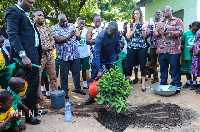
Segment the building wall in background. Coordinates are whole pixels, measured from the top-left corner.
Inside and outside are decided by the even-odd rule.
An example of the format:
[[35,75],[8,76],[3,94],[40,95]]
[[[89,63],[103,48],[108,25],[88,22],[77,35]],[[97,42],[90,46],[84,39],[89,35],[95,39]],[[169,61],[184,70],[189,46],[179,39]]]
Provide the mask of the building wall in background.
[[197,21],[200,21],[200,0],[197,0],[197,8],[198,6],[197,11]]
[[[183,21],[184,25],[184,31],[188,31],[189,29],[189,23],[190,25],[193,21],[200,20],[200,0],[156,0],[152,2],[146,2],[145,5],[145,21],[148,22],[150,18],[153,18],[154,20],[154,14],[156,10],[160,10],[163,11],[164,7],[167,6],[171,6],[174,12],[177,12],[183,9],[184,11]],[[199,9],[196,8],[199,7]]]

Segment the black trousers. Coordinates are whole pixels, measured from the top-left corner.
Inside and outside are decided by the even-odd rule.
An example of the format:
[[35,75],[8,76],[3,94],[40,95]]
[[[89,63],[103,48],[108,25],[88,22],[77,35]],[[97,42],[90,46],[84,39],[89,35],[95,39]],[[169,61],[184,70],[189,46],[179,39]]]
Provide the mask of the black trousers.
[[128,65],[126,73],[127,71],[127,76],[131,76],[132,74],[133,66],[135,66],[139,64],[140,64],[141,76],[144,77],[146,76],[146,69],[147,53],[147,48],[142,48],[144,49],[127,49],[127,53]]
[[[39,68],[35,67],[32,67],[32,70],[28,68],[24,68],[24,69],[26,73],[26,79],[28,83],[28,85],[26,93],[25,106],[26,106],[33,112],[37,111],[36,105],[37,103],[37,93],[39,85]],[[30,58],[33,65],[34,64],[39,65],[39,56],[37,53],[34,57]],[[26,118],[27,118],[30,116],[27,114],[25,114]]]
[[[26,78],[28,82],[28,85],[26,93],[25,106],[26,106],[32,111],[37,111],[36,105],[37,103],[37,93],[39,85],[39,68],[33,67],[32,66],[32,70],[27,68],[25,68],[26,74]],[[26,115],[27,117],[27,114]]]
[[76,92],[77,91],[81,91],[80,80],[80,59],[76,59],[67,61],[65,61],[61,59],[59,59],[60,65],[60,73],[61,89],[63,89],[64,90],[66,95],[68,95],[69,88],[68,87],[68,81],[69,69],[72,73],[73,80],[74,82]]
[[156,79],[158,78],[157,63],[158,54],[156,54],[156,49],[152,49],[151,47],[150,51],[151,65],[153,72],[153,78]]

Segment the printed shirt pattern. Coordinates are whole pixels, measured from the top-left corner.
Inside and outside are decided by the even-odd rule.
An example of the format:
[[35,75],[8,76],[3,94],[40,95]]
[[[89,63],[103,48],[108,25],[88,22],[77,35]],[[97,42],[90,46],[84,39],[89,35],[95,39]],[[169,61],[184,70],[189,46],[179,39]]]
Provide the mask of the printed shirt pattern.
[[[102,25],[101,27],[97,28],[95,28],[92,32],[91,36],[91,40],[95,40],[98,34],[105,29]],[[92,63],[94,51],[94,45],[90,45],[90,63]]]
[[[181,52],[181,38],[180,38],[183,34],[183,29],[184,31],[183,24],[182,20],[178,18],[172,17],[170,21],[167,23],[166,24],[164,19],[159,22],[158,23],[158,27],[155,29],[154,36],[158,38],[158,45],[156,53],[159,54],[180,54]],[[158,30],[159,26],[161,29],[161,27],[165,29],[170,32],[168,35],[164,36],[159,34],[157,30]]]
[[[37,24],[37,28],[40,34],[41,42],[42,47],[46,47],[48,49],[53,49],[53,48],[50,44],[51,40],[50,42],[50,36],[51,38],[52,34],[51,28],[45,25],[39,26]],[[49,60],[53,57],[53,51],[49,51],[47,52],[43,53],[45,52],[43,52],[42,58],[46,58],[44,57],[47,56]]]
[[196,33],[196,37],[193,51],[192,61],[191,74],[195,75],[195,77],[200,77],[200,55],[196,56],[194,56],[195,52],[196,52],[196,50],[200,48],[200,31],[199,29]]
[[[136,23],[135,27],[136,29],[133,36],[131,37],[128,43],[128,48],[131,49],[137,49],[146,48],[147,47],[144,37],[143,39],[142,30],[142,24],[138,23]],[[131,31],[133,31],[133,26],[134,25],[130,24]]]
[[150,48],[156,49],[158,44],[158,39],[157,38],[153,36],[153,32],[156,30],[154,29],[157,28],[157,23],[159,23],[154,21],[154,27],[152,30],[149,24],[149,26],[148,26],[146,35],[148,39],[150,36]]
[[[74,60],[74,59],[78,59],[80,55],[78,51],[78,40],[76,40],[76,36],[74,34],[74,36],[65,42],[66,43],[60,44],[56,44],[56,58],[61,59],[65,61]],[[54,36],[60,35],[58,36],[62,37],[69,36],[71,31],[74,29],[75,31],[76,29],[76,28],[72,23],[68,23],[67,27],[62,27],[58,24],[55,25],[51,27],[53,35]]]

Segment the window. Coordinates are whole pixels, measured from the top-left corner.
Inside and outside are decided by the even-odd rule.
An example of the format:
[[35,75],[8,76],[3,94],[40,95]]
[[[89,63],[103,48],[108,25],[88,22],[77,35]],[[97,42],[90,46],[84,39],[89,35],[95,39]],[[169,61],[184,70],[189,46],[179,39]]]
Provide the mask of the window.
[[183,9],[173,12],[173,16],[178,18],[182,19],[183,22],[184,14],[184,9]]

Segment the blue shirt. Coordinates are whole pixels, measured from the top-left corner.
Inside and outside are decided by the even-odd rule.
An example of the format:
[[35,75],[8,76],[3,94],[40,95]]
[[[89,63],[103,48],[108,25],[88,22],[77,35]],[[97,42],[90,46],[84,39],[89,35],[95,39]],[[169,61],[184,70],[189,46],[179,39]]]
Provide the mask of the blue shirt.
[[118,31],[116,35],[112,38],[108,36],[106,30],[102,31],[102,32],[98,34],[97,38],[95,40],[94,53],[94,57],[92,62],[94,62],[97,69],[100,69],[100,63],[107,64],[111,64],[111,63],[116,61],[116,59],[115,54],[119,54],[120,52],[120,46],[119,42],[120,38],[120,32]]

